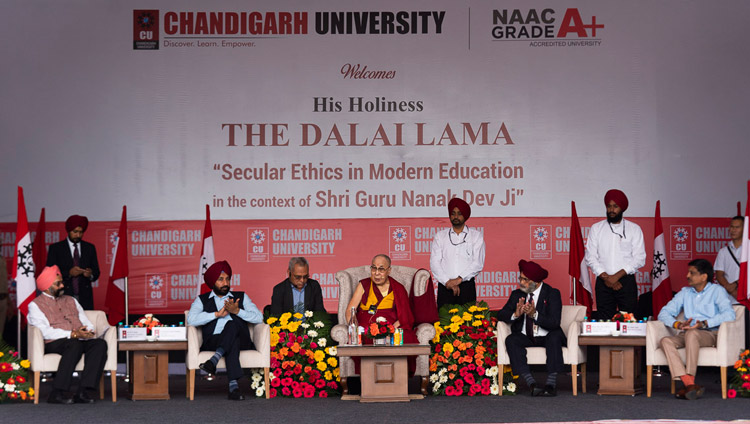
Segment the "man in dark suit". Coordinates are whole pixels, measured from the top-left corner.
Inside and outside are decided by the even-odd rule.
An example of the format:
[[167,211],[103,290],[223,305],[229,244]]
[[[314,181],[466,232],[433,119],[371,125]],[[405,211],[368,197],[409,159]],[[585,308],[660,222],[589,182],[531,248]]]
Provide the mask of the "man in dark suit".
[[85,216],[73,215],[66,220],[65,228],[68,235],[65,240],[50,245],[47,257],[46,266],[57,265],[62,273],[64,286],[64,294],[74,297],[86,311],[94,309],[92,282],[97,280],[100,274],[95,245],[81,240],[88,226],[88,220]]
[[294,257],[289,260],[288,278],[275,286],[273,290],[271,308],[271,314],[277,316],[285,312],[296,312],[303,313],[307,310],[312,311],[325,311],[320,284],[315,280],[309,278],[309,265],[307,260],[303,257]]
[[[508,301],[498,313],[498,319],[511,325],[512,333],[504,340],[514,374],[521,376],[529,386],[532,396],[556,396],[556,375],[564,369],[562,346],[565,341],[565,336],[560,326],[562,307],[560,291],[542,282],[548,277],[548,272],[535,262],[520,260],[519,265],[520,272],[519,288],[512,292]],[[527,347],[545,347],[546,351],[548,377],[543,389],[538,388],[527,363],[526,352]]]

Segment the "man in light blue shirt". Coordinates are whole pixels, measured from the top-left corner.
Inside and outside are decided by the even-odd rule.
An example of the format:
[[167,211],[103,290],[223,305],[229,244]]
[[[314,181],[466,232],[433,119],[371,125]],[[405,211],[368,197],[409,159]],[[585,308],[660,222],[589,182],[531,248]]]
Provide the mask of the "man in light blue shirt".
[[[693,400],[702,396],[705,390],[702,386],[695,384],[695,378],[700,347],[716,346],[717,329],[722,322],[735,320],[735,314],[731,300],[725,289],[719,285],[713,283],[713,268],[710,262],[704,259],[695,259],[689,263],[687,278],[689,286],[682,289],[660,312],[658,318],[666,325],[680,331],[676,336],[665,337],[659,342],[667,358],[672,378],[681,380],[685,386],[676,394],[676,398]],[[686,360],[684,364],[677,350],[685,347]],[[684,321],[678,321],[677,316],[684,310]]]
[[230,291],[230,285],[232,270],[229,264],[225,260],[213,264],[204,274],[204,279],[207,284],[213,287],[212,291],[201,295],[194,301],[190,308],[187,320],[189,326],[202,326],[203,343],[200,349],[204,351],[215,351],[214,355],[207,361],[200,365],[200,369],[215,375],[217,362],[223,357],[225,358],[229,388],[228,399],[233,400],[245,400],[239,389],[238,380],[243,374],[239,359],[240,350],[255,349],[246,323],[261,323],[263,318],[261,313],[244,292]]

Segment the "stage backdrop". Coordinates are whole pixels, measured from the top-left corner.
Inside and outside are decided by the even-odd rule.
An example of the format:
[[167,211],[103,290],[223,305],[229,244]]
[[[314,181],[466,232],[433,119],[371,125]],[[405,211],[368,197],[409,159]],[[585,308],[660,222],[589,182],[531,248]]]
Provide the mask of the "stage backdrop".
[[[228,258],[239,272],[239,286],[265,304],[272,284],[284,278],[285,261],[293,254],[307,255],[326,290],[328,308],[333,310],[334,270],[368,262],[374,253],[392,251],[401,265],[428,266],[427,245],[435,229],[446,225],[445,206],[451,196],[463,197],[473,206],[471,225],[484,228],[489,249],[479,295],[498,307],[512,286],[517,259],[536,258],[551,268],[555,286],[566,287],[564,243],[572,199],[582,217],[603,217],[602,194],[611,187],[622,188],[631,199],[627,216],[639,217],[649,235],[655,202],[660,199],[666,218],[664,227],[725,228],[726,221],[713,219],[734,215],[748,178],[750,87],[750,48],[744,37],[750,3],[743,0],[713,2],[589,1],[381,1],[373,4],[340,0],[267,2],[226,1],[77,2],[8,0],[0,3],[0,157],[0,217],[6,258],[16,212],[16,185],[24,186],[30,219],[46,206],[48,221],[59,223],[74,212],[89,216],[93,223],[86,237],[98,245],[105,276],[110,237],[123,205],[129,206],[133,305],[138,310],[182,310],[188,303],[185,288],[194,287],[205,203],[212,206],[218,258]],[[535,227],[547,230],[547,239],[531,242]],[[695,230],[691,243],[705,243]]]
[[[437,219],[415,218],[386,219],[238,221],[213,221],[213,233],[217,260],[227,259],[234,269],[233,286],[246,292],[260,309],[270,303],[273,285],[285,279],[289,257],[303,255],[310,261],[310,275],[321,283],[326,309],[331,312],[337,312],[338,288],[334,272],[353,266],[368,265],[376,252],[390,254],[394,264],[429,269],[429,247],[435,231],[447,231],[448,217]],[[180,313],[189,307],[202,280],[198,275],[203,221],[171,221],[167,222],[130,222],[128,228],[130,276],[130,309],[132,313]],[[572,287],[568,272],[570,218],[470,218],[469,224],[484,231],[486,246],[485,270],[477,277],[477,295],[494,309],[502,306],[517,285],[519,258],[535,260],[551,272],[547,282],[561,291],[565,303],[569,303]],[[728,218],[663,218],[672,288],[677,290],[686,285],[687,262],[695,256],[714,260],[716,253],[728,241]],[[92,222],[84,238],[96,245],[102,274],[94,290],[96,308],[103,307],[114,245],[119,222]],[[647,264],[636,275],[640,293],[650,290],[653,241],[653,218],[635,218],[643,230],[647,252]],[[3,257],[12,257],[14,230],[13,224],[0,224]],[[48,223],[45,237],[48,244],[65,238],[63,223]],[[586,238],[590,225],[601,218],[581,218],[582,233]]]

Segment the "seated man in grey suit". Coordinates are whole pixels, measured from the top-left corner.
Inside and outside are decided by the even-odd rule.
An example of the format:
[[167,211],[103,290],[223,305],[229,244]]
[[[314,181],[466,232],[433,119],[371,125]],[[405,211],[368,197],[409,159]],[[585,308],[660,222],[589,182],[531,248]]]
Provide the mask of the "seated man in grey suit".
[[325,311],[320,284],[315,280],[309,278],[309,265],[307,260],[303,257],[292,257],[289,262],[288,272],[288,278],[275,286],[273,290],[271,306],[271,314],[277,316],[285,312],[296,312],[303,313],[307,310],[312,311]]

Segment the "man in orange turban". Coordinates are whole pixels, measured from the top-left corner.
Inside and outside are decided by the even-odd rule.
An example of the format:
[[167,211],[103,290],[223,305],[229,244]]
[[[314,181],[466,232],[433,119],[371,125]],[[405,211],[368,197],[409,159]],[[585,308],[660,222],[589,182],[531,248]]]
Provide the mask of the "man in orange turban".
[[[96,338],[94,325],[87,317],[81,305],[72,297],[63,294],[64,286],[62,274],[57,266],[51,266],[43,269],[36,281],[38,290],[42,292],[29,305],[28,322],[40,330],[45,341],[45,353],[56,353],[61,355],[56,376],[53,382],[53,389],[48,398],[48,402],[58,404],[85,403],[93,403],[94,399],[87,392],[96,388],[100,380],[107,357],[107,346],[104,340]],[[69,394],[73,372],[82,355],[84,358],[84,369],[81,375],[77,393],[72,398]]]

